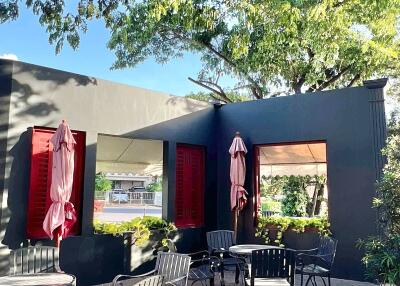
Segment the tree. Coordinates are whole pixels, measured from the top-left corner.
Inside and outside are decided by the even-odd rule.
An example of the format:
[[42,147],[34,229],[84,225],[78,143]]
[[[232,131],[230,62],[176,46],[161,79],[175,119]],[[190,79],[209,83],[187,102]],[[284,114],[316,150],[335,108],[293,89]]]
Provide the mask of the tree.
[[162,181],[157,181],[159,182],[154,182],[149,184],[146,188],[146,192],[161,192],[162,190]]
[[105,174],[103,173],[97,173],[95,177],[95,188],[96,192],[104,192],[108,191],[112,189],[112,182],[106,178]]
[[377,194],[373,201],[373,207],[377,209],[378,219],[379,234],[360,241],[359,246],[365,249],[365,253],[363,260],[366,267],[368,277],[374,279],[383,284],[388,285],[400,285],[400,191],[400,135],[395,133],[389,137],[387,144],[383,152],[387,159],[387,163],[383,171],[383,175],[377,186]]
[[[52,0],[25,0],[26,5],[40,16],[39,22],[47,28],[50,42],[56,44],[56,51],[60,52],[63,42],[67,41],[75,49],[79,43],[80,33],[87,30],[87,21],[101,17],[112,34],[108,46],[116,54],[116,60],[112,68],[132,67],[150,56],[162,64],[172,58],[182,56],[185,51],[201,53],[203,67],[196,79],[188,79],[212,92],[212,96],[224,102],[236,101],[227,95],[233,92],[255,100],[289,92],[311,92],[340,87],[351,86],[366,78],[396,75],[399,70],[398,54],[400,49],[397,22],[400,10],[400,0],[272,0],[266,1],[244,0],[151,0],[138,1],[119,0],[79,0],[75,13],[65,11],[65,1]],[[22,1],[11,0],[0,3],[0,22],[18,18],[18,9]],[[225,76],[235,80],[234,86],[225,86],[220,82]]]

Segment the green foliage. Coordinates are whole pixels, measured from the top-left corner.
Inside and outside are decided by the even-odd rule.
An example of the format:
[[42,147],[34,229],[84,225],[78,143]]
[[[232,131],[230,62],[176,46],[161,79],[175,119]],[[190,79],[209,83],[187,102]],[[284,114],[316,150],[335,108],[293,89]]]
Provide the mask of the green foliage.
[[308,195],[306,191],[306,185],[307,177],[297,176],[290,176],[285,178],[285,182],[283,188],[283,192],[284,197],[282,201],[282,215],[287,216],[303,217],[306,216],[307,204],[309,200]]
[[370,279],[377,279],[381,283],[387,283],[391,285],[400,285],[400,235],[394,235],[384,239],[377,237],[369,237],[368,239],[359,241],[358,246],[366,251],[362,261],[366,267],[366,276]]
[[146,188],[146,192],[161,192],[162,190],[162,182],[156,182],[154,183],[150,183]]
[[388,161],[383,171],[383,177],[377,185],[377,196],[374,198],[373,205],[378,210],[380,227],[384,234],[388,236],[394,234],[400,235],[400,135],[394,135],[388,141],[383,153],[386,157]]
[[285,177],[279,176],[271,176],[273,177],[263,175],[261,178],[260,183],[260,193],[262,197],[273,196],[282,194],[282,191],[285,184]]
[[315,217],[311,218],[285,217],[281,216],[273,216],[267,217],[259,218],[258,224],[256,230],[256,236],[264,239],[267,244],[273,243],[280,246],[283,246],[282,241],[284,233],[289,230],[299,233],[303,233],[307,231],[315,231],[322,235],[329,235],[331,234],[329,229],[330,225],[328,219],[324,217],[324,218]]
[[188,98],[208,102],[216,102],[220,101],[225,102],[241,102],[246,101],[251,99],[252,98],[245,94],[241,95],[235,92],[226,92],[226,99],[223,99],[217,95],[216,95],[212,92],[197,92],[195,93],[191,93],[185,96]]
[[[306,175],[308,176],[276,176],[270,177],[262,176],[260,184],[261,194],[262,198],[266,199],[268,203],[274,201],[278,202],[273,198],[278,195],[283,195],[283,199],[279,203],[281,207],[281,213],[285,216],[295,216],[299,217],[320,215],[320,203],[324,200],[323,193],[326,182],[326,176],[323,175],[319,176],[318,175],[312,176]],[[310,198],[307,192],[307,188],[314,185],[314,195]]]
[[161,235],[161,243],[167,239],[171,238],[175,233],[177,229],[173,223],[170,223],[160,218],[148,216],[141,218],[139,217],[127,222],[117,223],[111,223],[95,221],[94,226],[95,233],[102,234],[111,234],[115,236],[123,235],[125,233],[132,233],[132,237],[134,238],[134,244],[139,246],[142,245],[150,239],[151,235],[156,232]]
[[98,192],[104,192],[108,191],[112,189],[112,182],[106,178],[105,174],[103,173],[97,173],[95,177],[95,191]]
[[281,202],[277,201],[275,201],[267,197],[267,198],[266,202],[263,202],[261,203],[262,211],[270,211],[278,213],[282,212],[281,211]]
[[369,278],[377,279],[381,283],[388,283],[391,285],[400,285],[400,134],[394,134],[388,139],[387,144],[383,152],[387,159],[387,163],[383,171],[383,176],[377,185],[377,192],[376,196],[373,200],[373,207],[377,209],[378,215],[379,236],[369,237],[368,239],[359,241],[358,246],[366,251],[362,261],[366,267],[366,273]]
[[[316,0],[305,1],[283,0],[258,1],[238,0],[231,1],[211,0],[148,0],[144,1],[102,0],[89,1],[79,0],[74,11],[66,8],[66,1],[31,0],[21,1],[12,0],[0,2],[0,22],[15,20],[19,13],[19,6],[25,3],[39,18],[39,23],[47,28],[50,42],[55,44],[58,53],[66,40],[74,49],[78,46],[81,34],[87,30],[87,22],[97,18],[103,18],[111,36],[108,46],[117,55],[113,68],[131,67],[153,56],[157,61],[163,63],[173,58],[180,57],[186,52],[198,52],[201,56],[203,66],[195,82],[208,89],[216,97],[226,102],[232,102],[227,93],[234,92],[246,93],[248,98],[258,99],[289,92],[315,91],[353,85],[371,77],[389,76],[399,72],[398,54],[400,47],[398,33],[398,18],[400,10],[400,0],[377,1],[373,0]],[[236,80],[235,86],[222,85],[220,79],[226,77]]]

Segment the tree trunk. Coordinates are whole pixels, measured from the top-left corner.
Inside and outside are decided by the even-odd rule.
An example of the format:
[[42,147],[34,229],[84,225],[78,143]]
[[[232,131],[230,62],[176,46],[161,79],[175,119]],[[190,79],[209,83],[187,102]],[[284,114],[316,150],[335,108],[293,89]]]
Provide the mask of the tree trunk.
[[314,214],[319,214],[321,210],[322,199],[318,199],[318,198],[323,197],[324,191],[324,186],[325,188],[324,184],[321,184],[318,190],[317,196],[316,205],[315,209]]

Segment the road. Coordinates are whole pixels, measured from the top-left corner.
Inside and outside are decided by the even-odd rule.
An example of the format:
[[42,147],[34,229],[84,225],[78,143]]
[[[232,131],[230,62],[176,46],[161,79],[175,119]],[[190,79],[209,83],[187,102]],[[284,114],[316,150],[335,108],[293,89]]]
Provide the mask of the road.
[[128,221],[136,217],[141,217],[144,215],[152,216],[161,217],[162,213],[161,207],[145,206],[147,207],[132,207],[123,206],[119,207],[104,207],[103,212],[94,213],[94,219],[105,222],[113,222]]

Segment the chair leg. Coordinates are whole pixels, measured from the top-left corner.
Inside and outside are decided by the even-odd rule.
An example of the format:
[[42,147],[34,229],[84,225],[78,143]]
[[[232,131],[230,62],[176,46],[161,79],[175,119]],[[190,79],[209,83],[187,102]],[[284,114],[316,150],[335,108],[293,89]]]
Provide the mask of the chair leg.
[[[306,282],[305,286],[307,286],[309,282],[313,280],[311,280],[312,278],[312,277],[310,274]],[[312,283],[313,282],[311,282],[311,283]]]
[[214,278],[210,278],[210,286],[214,286]]
[[235,274],[235,284],[238,284],[239,282],[239,277],[240,271],[239,273],[240,269],[239,271],[239,267],[240,266],[236,265]]
[[313,286],[317,286],[316,279],[316,278],[314,275],[312,281],[313,282]]
[[301,280],[300,278],[301,281],[300,286],[303,286],[303,273],[301,273]]
[[321,279],[324,285],[325,286],[327,286],[325,280],[323,276],[320,276]]
[[331,286],[331,280],[330,273],[327,275],[328,279],[328,286]]
[[224,281],[224,267],[225,266],[221,265],[220,276],[220,281],[222,286],[226,285],[225,284]]

